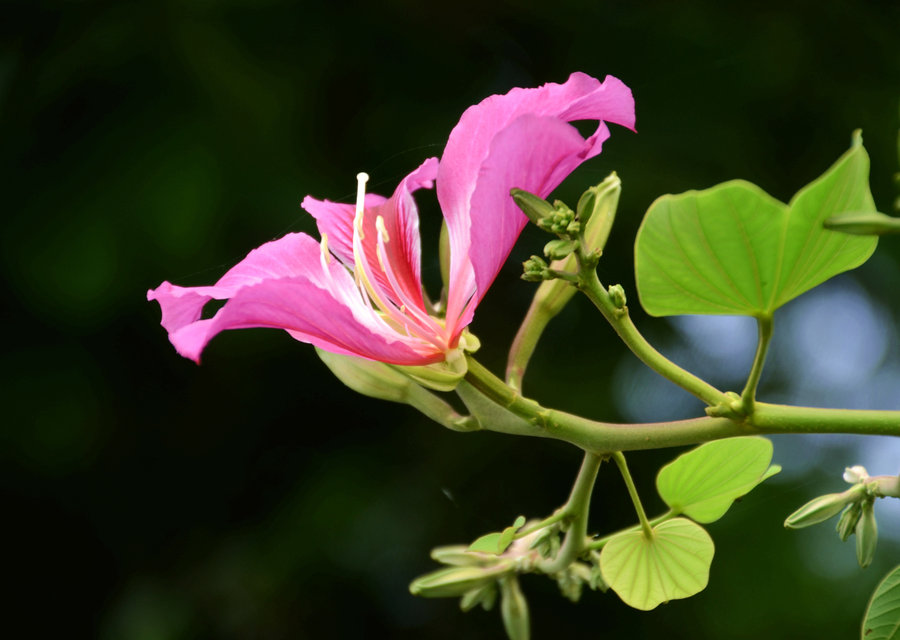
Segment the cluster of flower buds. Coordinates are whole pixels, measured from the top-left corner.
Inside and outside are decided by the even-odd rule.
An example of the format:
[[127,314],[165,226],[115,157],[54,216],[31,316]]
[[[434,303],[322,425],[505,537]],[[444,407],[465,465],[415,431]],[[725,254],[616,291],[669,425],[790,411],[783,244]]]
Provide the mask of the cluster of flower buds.
[[892,476],[871,477],[863,466],[857,465],[845,469],[843,479],[854,486],[844,492],[828,494],[815,498],[790,515],[785,521],[785,526],[789,528],[802,528],[823,522],[841,513],[836,528],[841,541],[847,541],[851,535],[856,534],[856,552],[859,565],[864,568],[870,565],[873,559],[877,542],[877,525],[874,513],[874,502],[877,497],[896,496],[900,478]]
[[544,248],[544,256],[555,263],[548,266],[542,257],[534,256],[524,263],[525,272],[522,278],[528,281],[550,280],[559,277],[560,273],[570,273],[577,267],[573,255],[581,248],[582,260],[594,261],[600,256],[609,234],[614,218],[621,189],[621,180],[614,172],[602,182],[582,193],[575,211],[558,199],[551,203],[522,189],[512,189],[510,193],[513,199],[530,221],[543,230],[556,235],[556,239],[549,241]]

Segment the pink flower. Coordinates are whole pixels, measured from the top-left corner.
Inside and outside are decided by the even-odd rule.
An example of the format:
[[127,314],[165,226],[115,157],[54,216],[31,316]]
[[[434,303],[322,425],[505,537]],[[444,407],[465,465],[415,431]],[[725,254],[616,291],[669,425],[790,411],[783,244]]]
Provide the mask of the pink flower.
[[[389,198],[367,193],[356,206],[306,198],[302,206],[316,218],[322,243],[303,233],[290,234],[255,249],[212,286],[180,287],[165,282],[146,295],[161,305],[162,323],[178,353],[197,362],[210,339],[223,330],[256,327],[285,328],[291,336],[327,351],[401,365],[423,365],[444,361],[459,345],[461,335],[527,221],[508,193],[514,186],[545,197],[583,161],[598,154],[609,133],[604,120],[634,128],[634,104],[630,90],[614,76],[601,81],[576,72],[563,84],[549,84],[533,89],[516,88],[504,95],[494,95],[467,109],[451,134],[440,161],[431,157],[405,178]],[[411,194],[422,188],[431,188],[436,180],[438,200],[447,224],[450,241],[450,270],[446,316],[437,317],[424,298],[420,273],[420,243],[417,208]],[[596,131],[585,139],[570,123],[577,120],[599,120]],[[201,319],[203,306],[212,299],[228,301],[209,319]]]

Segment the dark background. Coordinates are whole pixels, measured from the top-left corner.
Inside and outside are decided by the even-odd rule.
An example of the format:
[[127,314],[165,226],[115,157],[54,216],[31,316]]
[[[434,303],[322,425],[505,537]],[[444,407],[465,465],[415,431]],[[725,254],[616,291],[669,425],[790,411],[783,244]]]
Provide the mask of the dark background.
[[[200,368],[175,355],[144,292],[166,279],[182,285],[210,284],[251,248],[291,230],[314,231],[299,203],[305,195],[352,200],[358,170],[372,174],[372,190],[386,193],[426,156],[438,155],[462,110],[488,95],[565,78],[574,70],[621,77],[635,92],[639,135],[614,127],[602,154],[573,175],[557,193],[572,204],[582,189],[616,169],[624,182],[619,220],[600,271],[603,281],[624,283],[640,326],[679,361],[711,373],[713,383],[737,388],[750,360],[744,347],[755,339],[752,326],[718,325],[721,348],[691,356],[685,349],[711,328],[643,318],[629,273],[633,238],[643,212],[656,196],[742,176],[785,201],[848,148],[851,130],[861,126],[872,161],[871,187],[881,211],[891,211],[897,167],[900,6],[894,1],[765,5],[711,2],[299,2],[268,0],[55,3],[22,0],[4,3],[0,29],[0,184],[3,327],[0,465],[4,533],[1,635],[26,624],[27,637],[174,638],[495,638],[502,635],[498,612],[461,614],[453,600],[424,601],[407,594],[409,580],[433,567],[427,551],[507,526],[519,513],[541,517],[563,502],[580,461],[577,450],[560,443],[447,432],[405,407],[356,396],[331,377],[310,348],[277,331],[234,331],[213,341]],[[853,638],[873,586],[898,559],[896,505],[879,503],[883,539],[875,567],[856,569],[853,550],[827,529],[786,532],[781,524],[786,514],[817,493],[840,490],[843,466],[862,462],[874,473],[897,473],[898,448],[892,440],[776,438],[776,458],[786,472],[736,505],[727,518],[709,527],[718,546],[708,591],[645,614],[629,610],[612,594],[587,593],[577,606],[562,599],[547,579],[525,576],[536,637]],[[827,287],[791,322],[764,380],[763,399],[900,409],[900,350],[897,339],[900,242],[887,239],[867,266]],[[526,386],[541,402],[607,420],[693,416],[701,409],[670,385],[647,381],[586,302],[577,298],[549,330]],[[497,371],[534,287],[517,279],[519,261],[540,248],[543,238],[528,230],[471,327],[484,343],[482,360]],[[634,521],[620,478],[604,467],[595,496],[591,528],[605,532]],[[653,491],[654,471],[676,451],[630,456],[649,511],[662,508]],[[429,193],[421,198],[428,275],[434,281],[438,208]],[[790,345],[816,336],[807,357]],[[814,369],[849,372],[821,382]],[[855,357],[860,371],[840,368]]]

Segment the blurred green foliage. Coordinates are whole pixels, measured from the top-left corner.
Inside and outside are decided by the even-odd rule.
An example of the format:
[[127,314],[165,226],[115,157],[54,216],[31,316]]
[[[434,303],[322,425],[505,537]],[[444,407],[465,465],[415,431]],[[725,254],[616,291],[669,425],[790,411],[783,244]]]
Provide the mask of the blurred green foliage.
[[[174,354],[144,293],[165,278],[182,285],[209,284],[250,249],[287,231],[314,229],[298,205],[304,195],[352,200],[356,172],[367,170],[374,191],[387,192],[427,155],[437,155],[463,109],[490,94],[565,78],[574,70],[618,76],[635,90],[639,135],[615,127],[602,155],[582,168],[557,193],[568,201],[615,169],[624,181],[618,219],[600,269],[602,278],[632,290],[632,241],[641,216],[654,197],[742,176],[782,200],[825,169],[860,126],[872,157],[872,190],[883,211],[895,196],[900,5],[888,1],[763,4],[575,1],[321,3],[280,0],[62,1],[14,0],[4,3],[0,32],[0,170],[5,228],[0,239],[4,327],[0,483],[5,509],[7,588],[1,634],[23,627],[30,637],[173,638],[493,638],[501,632],[496,615],[459,612],[452,602],[416,600],[407,593],[408,580],[430,569],[430,547],[471,540],[519,515],[545,515],[565,499],[579,453],[559,444],[444,431],[406,408],[356,396],[331,377],[310,348],[274,331],[233,332],[216,339],[199,368]],[[763,487],[710,529],[718,547],[708,589],[697,597],[641,615],[609,596],[591,594],[573,606],[540,581],[523,580],[537,637],[593,637],[602,624],[610,637],[737,638],[854,637],[868,596],[899,550],[887,541],[866,573],[842,569],[854,554],[828,535],[784,532],[782,518],[855,460],[826,447],[815,471]],[[620,417],[611,386],[622,351],[608,332],[581,346],[567,338],[600,322],[578,299],[551,326],[525,383],[543,402],[608,420]],[[498,370],[534,287],[519,281],[516,259],[534,253],[542,239],[528,230],[472,326],[485,345],[483,359]],[[591,528],[608,530],[631,522],[630,505],[614,470],[602,469]],[[859,277],[873,292],[896,281],[898,247],[885,241]],[[657,466],[674,455],[666,451],[633,456],[632,466],[648,501]],[[436,245],[440,217],[433,198],[420,198],[424,230]],[[672,331],[637,318],[663,345]],[[899,300],[881,297],[896,327]],[[436,250],[425,268],[438,283]]]

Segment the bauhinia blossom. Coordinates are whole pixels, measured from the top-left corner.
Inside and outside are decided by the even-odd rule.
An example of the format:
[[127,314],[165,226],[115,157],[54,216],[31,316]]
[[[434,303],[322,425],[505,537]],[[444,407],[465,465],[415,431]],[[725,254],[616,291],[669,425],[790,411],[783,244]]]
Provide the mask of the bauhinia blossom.
[[[619,80],[608,75],[603,82],[578,72],[564,82],[492,96],[467,109],[451,133],[440,161],[430,157],[403,180],[389,198],[365,192],[363,173],[356,206],[306,198],[302,205],[316,220],[322,241],[296,232],[256,248],[212,286],[180,287],[164,282],[147,296],[161,304],[163,325],[179,354],[196,361],[210,339],[223,330],[256,327],[281,328],[297,339],[330,352],[400,365],[426,365],[444,361],[458,350],[465,328],[527,221],[508,193],[514,186],[545,198],[577,165],[598,154],[609,133],[605,121],[634,128],[634,105],[631,91]],[[435,185],[449,235],[450,261],[446,313],[440,318],[424,296],[420,272],[420,242],[418,213],[412,194],[418,190]],[[571,123],[578,120],[599,120],[595,132],[585,139]],[[202,308],[212,299],[227,301],[211,318],[201,319]]]

